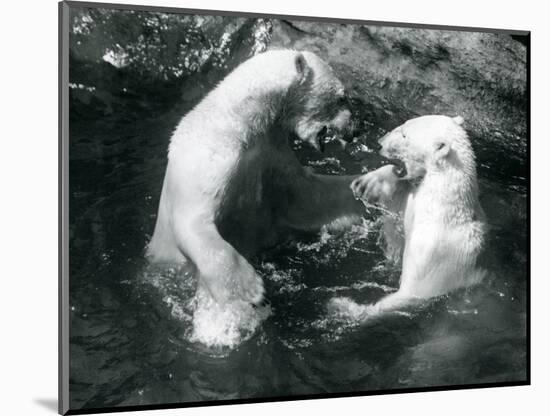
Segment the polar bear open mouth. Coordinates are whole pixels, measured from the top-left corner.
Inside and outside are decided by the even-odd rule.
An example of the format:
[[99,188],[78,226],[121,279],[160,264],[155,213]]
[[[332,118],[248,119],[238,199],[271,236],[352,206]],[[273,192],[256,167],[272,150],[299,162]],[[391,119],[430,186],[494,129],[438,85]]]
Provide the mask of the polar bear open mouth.
[[393,172],[396,176],[400,178],[404,178],[407,174],[407,170],[405,162],[400,159],[396,158],[386,158],[386,159],[389,163],[393,165]]
[[316,136],[316,141],[318,145],[318,149],[324,153],[326,144],[333,141],[337,140],[341,141],[343,146],[345,144],[344,141],[349,141],[347,137],[339,130],[335,128],[328,125],[324,125],[319,131]]
[[324,152],[326,144],[334,139],[336,135],[334,131],[329,127],[325,125],[321,128],[317,134],[316,138],[317,144],[318,142],[318,147],[321,152]]

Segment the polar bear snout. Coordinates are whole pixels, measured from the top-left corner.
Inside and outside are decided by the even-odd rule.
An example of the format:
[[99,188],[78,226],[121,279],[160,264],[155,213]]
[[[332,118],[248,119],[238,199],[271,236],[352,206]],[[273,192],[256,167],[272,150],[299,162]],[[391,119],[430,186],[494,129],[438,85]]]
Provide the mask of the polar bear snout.
[[407,169],[407,165],[399,150],[399,143],[394,142],[403,142],[403,136],[393,131],[378,139],[377,147],[374,148],[385,160],[389,164],[393,165],[393,173],[400,178],[404,178],[408,175],[409,169]]
[[380,147],[379,154],[386,159],[387,163],[394,165],[394,173],[401,179],[413,180],[424,177],[426,173],[426,153],[422,146],[418,145],[414,140],[407,136],[401,127],[399,127],[388,133],[379,140]]

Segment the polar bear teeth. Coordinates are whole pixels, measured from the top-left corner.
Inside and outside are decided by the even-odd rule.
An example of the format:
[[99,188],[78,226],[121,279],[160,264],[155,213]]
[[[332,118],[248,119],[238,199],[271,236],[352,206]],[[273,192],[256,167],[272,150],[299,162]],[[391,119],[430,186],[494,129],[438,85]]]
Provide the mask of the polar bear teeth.
[[322,128],[318,133],[317,135],[317,139],[320,151],[324,153],[326,143],[335,140],[337,136],[336,131],[330,127],[325,125]]

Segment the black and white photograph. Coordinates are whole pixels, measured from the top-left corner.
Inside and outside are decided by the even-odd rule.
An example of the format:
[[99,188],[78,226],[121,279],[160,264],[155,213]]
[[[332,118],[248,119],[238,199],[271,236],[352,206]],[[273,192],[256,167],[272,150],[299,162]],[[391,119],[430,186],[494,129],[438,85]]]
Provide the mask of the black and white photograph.
[[77,2],[60,2],[60,189],[61,195],[60,414],[352,396],[470,388],[526,385],[530,383],[530,31],[428,25]]

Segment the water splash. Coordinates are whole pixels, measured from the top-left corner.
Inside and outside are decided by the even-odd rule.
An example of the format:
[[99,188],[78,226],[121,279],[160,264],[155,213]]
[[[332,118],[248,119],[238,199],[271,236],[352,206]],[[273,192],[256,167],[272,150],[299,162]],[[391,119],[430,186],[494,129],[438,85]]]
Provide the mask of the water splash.
[[337,318],[359,322],[360,321],[364,321],[371,317],[378,315],[379,311],[372,305],[365,305],[357,303],[348,297],[334,297],[327,304],[328,313],[334,317]]
[[342,229],[337,222],[323,226],[316,240],[312,242],[295,242],[296,257],[303,257],[307,254],[307,260],[313,260],[316,264],[321,265],[331,264],[336,260],[345,258],[349,255],[350,251],[362,251],[371,254],[369,250],[365,251],[364,245],[378,234],[380,223],[378,220],[369,220],[363,217],[360,222],[351,225],[346,223],[344,228]]
[[222,305],[218,303],[204,289],[198,288],[194,301],[193,328],[190,338],[190,342],[199,342],[207,346],[216,347],[225,347],[232,349],[251,338],[263,320],[271,314],[271,310],[269,306],[260,308],[256,308],[246,302],[238,300]]
[[196,279],[189,266],[185,264],[177,266],[147,266],[140,277],[141,282],[155,288],[161,296],[162,302],[169,309],[171,317],[182,324],[182,338],[189,343],[202,345],[197,347],[204,353],[214,356],[223,356],[247,340],[251,338],[261,324],[271,313],[270,307],[257,308],[244,301],[236,300],[223,305],[218,304],[207,291],[197,285]]

